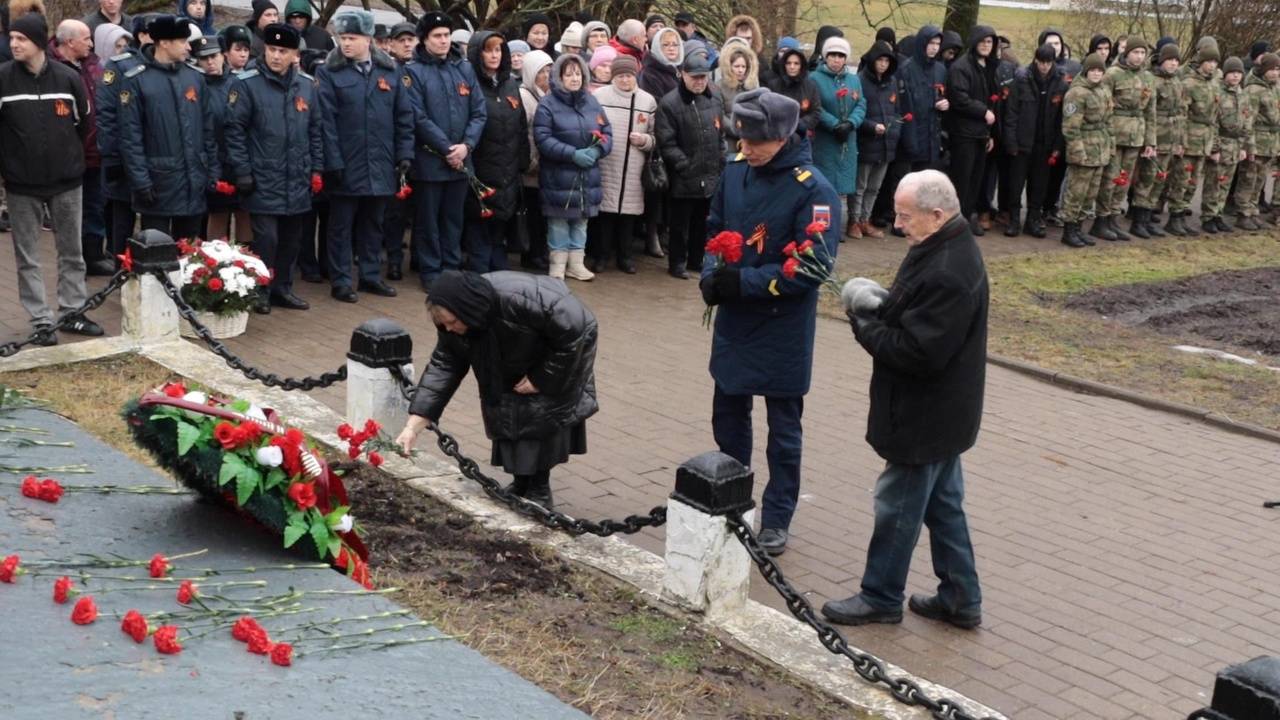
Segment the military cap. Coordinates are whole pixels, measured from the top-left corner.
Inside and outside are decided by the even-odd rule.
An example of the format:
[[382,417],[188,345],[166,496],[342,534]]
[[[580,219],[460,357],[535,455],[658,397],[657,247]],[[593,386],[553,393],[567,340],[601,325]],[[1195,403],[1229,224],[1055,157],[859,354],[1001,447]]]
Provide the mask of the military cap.
[[230,49],[234,43],[241,43],[247,46],[252,46],[252,35],[247,27],[242,25],[230,25],[222,30],[219,34],[223,47],[224,51]]
[[407,22],[402,22],[390,27],[389,36],[391,39],[395,39],[405,34],[416,35],[416,30],[414,24]]
[[169,40],[188,40],[191,36],[191,24],[186,18],[177,18],[171,15],[162,15],[154,18],[149,24],[146,31],[154,41]]
[[370,36],[374,35],[374,18],[371,12],[361,9],[350,9],[337,14],[333,19],[334,33],[338,35],[347,34]]
[[800,106],[796,101],[782,94],[773,92],[767,88],[760,87],[740,93],[735,99],[732,111],[732,121],[736,134],[742,139],[752,141],[783,140],[791,136],[795,131],[798,124]]
[[190,52],[192,57],[199,58],[210,57],[218,54],[223,51],[221,45],[216,39],[207,36],[203,36],[198,38],[192,39],[189,43]]
[[418,37],[424,38],[433,30],[441,27],[452,28],[452,22],[450,18],[443,13],[436,11],[425,13],[420,19],[417,24],[416,29]]
[[301,45],[301,36],[297,29],[290,25],[282,23],[272,23],[263,30],[263,43],[268,46],[275,46],[290,49],[299,49]]

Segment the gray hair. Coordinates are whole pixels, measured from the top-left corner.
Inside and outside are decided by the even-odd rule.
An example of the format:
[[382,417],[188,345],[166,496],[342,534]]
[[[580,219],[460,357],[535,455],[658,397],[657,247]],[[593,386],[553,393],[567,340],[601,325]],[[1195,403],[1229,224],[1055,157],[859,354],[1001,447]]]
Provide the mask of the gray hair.
[[87,24],[77,19],[66,19],[59,23],[56,29],[55,36],[56,42],[60,45],[78,39],[82,34],[86,35],[90,34],[90,30]]
[[930,169],[906,174],[899,183],[899,191],[911,191],[916,209],[928,212],[939,209],[949,217],[958,214],[961,209],[957,193],[950,179],[940,171]]

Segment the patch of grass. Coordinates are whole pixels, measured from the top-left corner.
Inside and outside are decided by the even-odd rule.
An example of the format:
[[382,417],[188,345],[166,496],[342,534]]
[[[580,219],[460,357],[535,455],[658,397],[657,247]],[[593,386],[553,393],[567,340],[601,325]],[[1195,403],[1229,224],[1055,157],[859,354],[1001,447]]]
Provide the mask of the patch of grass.
[[669,642],[674,640],[685,630],[683,625],[671,617],[650,613],[635,613],[624,616],[611,623],[610,627],[624,634],[637,634],[656,642]]

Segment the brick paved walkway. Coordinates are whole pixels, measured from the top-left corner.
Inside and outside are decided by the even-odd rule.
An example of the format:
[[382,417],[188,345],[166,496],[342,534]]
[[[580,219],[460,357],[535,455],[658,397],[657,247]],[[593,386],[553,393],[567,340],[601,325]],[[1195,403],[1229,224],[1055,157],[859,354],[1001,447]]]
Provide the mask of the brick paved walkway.
[[[1172,718],[1207,704],[1215,672],[1225,664],[1280,650],[1280,511],[1260,508],[1262,500],[1280,497],[1280,446],[1123,402],[1077,394],[989,366],[984,431],[964,460],[968,479],[968,508],[985,595],[984,626],[974,633],[956,631],[908,614],[902,625],[849,630],[855,644],[1018,718]],[[567,512],[589,517],[621,516],[665,501],[678,463],[713,446],[710,429],[709,333],[699,325],[702,309],[694,282],[669,280],[652,260],[635,277],[609,272],[593,284],[572,284],[599,317],[601,332],[597,371],[602,411],[589,423],[591,452],[555,472],[556,498]],[[870,363],[843,322],[819,321],[814,388],[807,399],[805,477],[792,545],[780,561],[789,578],[816,603],[856,592],[871,526],[871,490],[881,462],[863,441]],[[310,375],[342,364],[351,328],[365,319],[385,314],[412,331],[419,372],[434,342],[415,283],[405,282],[399,299],[364,298],[355,306],[329,301],[326,286],[299,284],[315,309],[252,318],[248,336],[231,343],[248,358],[276,372]],[[473,457],[487,458],[472,381],[467,380],[443,420]],[[904,252],[900,241],[890,238],[842,246],[845,270],[894,266]],[[8,243],[0,251],[6,272],[0,272],[0,330],[7,341],[25,330]],[[988,254],[1062,247],[1054,241],[982,239]],[[930,591],[934,584],[923,537],[909,582],[909,592]],[[639,546],[661,553],[661,531],[635,536]],[[118,303],[114,301],[97,316],[118,333]],[[780,608],[773,590],[756,582],[752,597]],[[757,413],[757,463],[763,468],[763,412]],[[316,395],[331,406],[342,408],[341,388]]]

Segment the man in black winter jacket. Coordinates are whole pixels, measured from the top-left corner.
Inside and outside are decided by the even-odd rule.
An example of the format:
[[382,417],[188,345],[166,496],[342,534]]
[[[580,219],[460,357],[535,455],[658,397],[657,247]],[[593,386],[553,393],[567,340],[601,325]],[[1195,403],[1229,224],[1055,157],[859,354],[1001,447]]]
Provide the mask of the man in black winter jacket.
[[1017,72],[1011,96],[1005,105],[1002,140],[1003,151],[1010,159],[1009,218],[1009,230],[1015,234],[1021,208],[1021,197],[1025,186],[1027,198],[1027,213],[1023,231],[1037,238],[1045,237],[1044,211],[1056,198],[1050,199],[1048,195],[1053,168],[1064,164],[1064,142],[1061,131],[1063,98],[1069,88],[1056,62],[1056,49],[1047,43],[1037,49],[1034,61]]
[[887,461],[875,488],[875,520],[859,594],[825,603],[821,611],[831,621],[853,625],[900,622],[909,565],[922,525],[928,525],[935,574],[940,580],[937,595],[912,595],[908,604],[914,613],[969,629],[981,623],[981,593],[963,505],[964,483],[959,456],[974,444],[980,427],[984,394],[989,288],[981,253],[962,215],[954,188],[941,172],[929,170],[904,176],[895,196],[896,225],[906,233],[909,249],[888,292],[875,285],[850,293],[846,306],[856,340],[873,359],[866,441]]
[[995,110],[1000,98],[996,74],[998,60],[995,53],[997,35],[991,27],[980,25],[971,30],[968,49],[965,55],[955,61],[948,70],[947,93],[950,104],[946,125],[949,136],[951,156],[949,175],[953,184],[959,190],[962,213],[970,220],[975,236],[984,234],[975,216],[978,199],[982,188],[988,153],[993,149],[997,118]]
[[14,60],[0,66],[0,173],[5,181],[14,240],[20,300],[36,331],[35,344],[47,346],[57,344],[53,315],[46,303],[44,283],[39,263],[41,219],[47,204],[53,221],[58,262],[58,317],[63,330],[96,337],[104,333],[101,327],[77,312],[86,299],[85,268],[81,243],[81,188],[85,166],[83,142],[88,130],[89,105],[83,81],[73,69],[47,58],[48,30],[43,16],[32,12],[13,21],[9,28],[10,46]]

